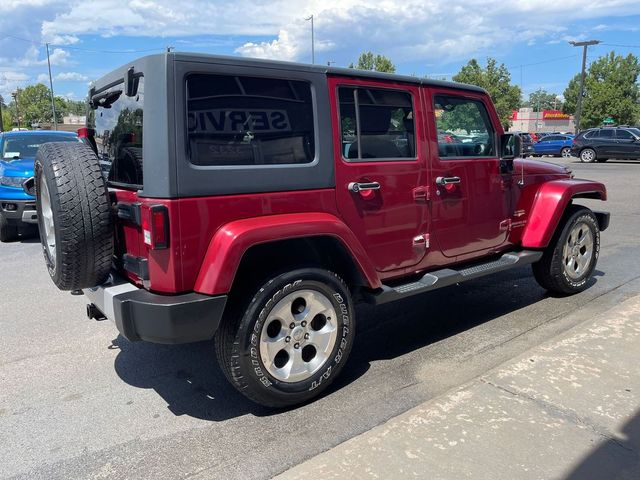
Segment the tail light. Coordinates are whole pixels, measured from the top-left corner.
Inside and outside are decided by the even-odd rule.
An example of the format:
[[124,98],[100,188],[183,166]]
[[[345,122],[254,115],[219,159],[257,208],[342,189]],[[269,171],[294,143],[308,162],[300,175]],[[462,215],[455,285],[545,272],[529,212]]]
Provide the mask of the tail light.
[[445,135],[444,137],[445,143],[453,143],[453,137],[449,135]]
[[168,248],[169,244],[169,218],[167,208],[163,205],[141,205],[141,219],[144,241],[146,245],[155,250]]
[[577,144],[577,140],[575,137],[572,141],[572,145],[576,145]]

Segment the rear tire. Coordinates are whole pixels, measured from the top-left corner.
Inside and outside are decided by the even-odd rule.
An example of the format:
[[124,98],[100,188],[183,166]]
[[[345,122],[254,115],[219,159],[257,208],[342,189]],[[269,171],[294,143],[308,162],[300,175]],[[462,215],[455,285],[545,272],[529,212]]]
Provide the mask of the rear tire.
[[571,295],[587,289],[587,283],[596,265],[599,253],[600,241],[598,222],[592,211],[584,207],[578,206],[571,206],[566,213],[563,220],[545,251],[541,260],[532,265],[534,276],[538,283],[544,288],[554,293],[562,295]]
[[560,156],[563,158],[569,158],[572,156],[571,153],[571,149],[567,147],[563,147],[560,152]]
[[597,155],[594,149],[590,148],[584,148],[580,153],[580,158],[581,162],[586,163],[592,163],[596,162],[597,158]]
[[12,224],[3,216],[5,215],[0,214],[0,242],[11,242],[17,240],[19,236],[18,233],[18,229],[17,225]]
[[73,290],[92,287],[104,283],[110,272],[113,253],[113,228],[107,188],[97,157],[89,147],[81,143],[59,142],[43,144],[38,151],[35,164],[36,204],[40,237],[47,268],[54,283],[62,290]]
[[286,407],[306,402],[317,396],[330,385],[344,366],[352,347],[355,331],[354,309],[348,287],[335,273],[316,268],[302,268],[278,275],[265,283],[248,302],[240,302],[230,306],[214,340],[218,362],[225,375],[238,391],[256,403],[269,407]]

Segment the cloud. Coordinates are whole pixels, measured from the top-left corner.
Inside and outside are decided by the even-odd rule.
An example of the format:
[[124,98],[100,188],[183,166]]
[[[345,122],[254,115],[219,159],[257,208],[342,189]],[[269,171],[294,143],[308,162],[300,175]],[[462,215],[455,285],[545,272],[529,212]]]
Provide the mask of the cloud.
[[11,92],[15,91],[17,87],[23,86],[29,78],[25,73],[10,70],[0,71],[0,94],[4,99],[7,104],[11,99]]
[[55,80],[62,81],[81,82],[85,82],[89,80],[89,77],[83,74],[76,72],[63,72],[55,75]]
[[[567,16],[574,22],[601,17],[640,15],[640,3],[636,0],[603,0],[586,4],[581,0],[533,2],[526,0],[507,2],[500,0],[459,0],[453,4],[438,0],[386,0],[379,2],[364,0],[277,0],[266,2],[255,0],[238,0],[232,3],[221,0],[186,0],[178,4],[171,0],[132,0],[127,4],[114,0],[87,0],[82,2],[73,2],[42,23],[42,35],[46,38],[67,35],[77,37],[88,34],[107,36],[121,35],[159,37],[190,37],[203,35],[255,37],[236,48],[236,52],[242,55],[292,60],[308,59],[310,55],[310,24],[303,19],[313,12],[316,29],[316,48],[318,52],[336,50],[353,52],[354,56],[363,50],[373,50],[388,55],[397,62],[422,60],[440,62],[465,59],[471,56],[508,48],[516,41],[531,45],[537,41],[556,40],[569,31]],[[95,12],[100,12],[100,20],[96,20]]]

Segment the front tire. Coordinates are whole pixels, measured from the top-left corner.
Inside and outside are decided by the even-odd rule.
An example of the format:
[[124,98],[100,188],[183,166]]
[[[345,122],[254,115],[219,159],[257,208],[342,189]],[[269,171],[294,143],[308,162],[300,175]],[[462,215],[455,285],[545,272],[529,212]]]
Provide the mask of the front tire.
[[230,314],[223,322],[214,339],[218,361],[228,380],[243,394],[256,403],[269,407],[286,407],[306,402],[317,396],[330,385],[344,366],[352,347],[355,331],[354,309],[349,291],[344,282],[335,273],[315,268],[304,268],[278,275],[265,283],[246,306],[230,307]]
[[597,155],[594,149],[588,148],[584,148],[580,153],[580,158],[581,162],[586,163],[591,163],[596,162],[597,158]]
[[571,295],[587,289],[587,283],[596,265],[599,253],[600,243],[600,234],[596,217],[591,210],[580,206],[572,206],[565,214],[563,227],[559,228],[545,251],[541,260],[532,265],[534,277],[541,286],[554,293],[562,295]]

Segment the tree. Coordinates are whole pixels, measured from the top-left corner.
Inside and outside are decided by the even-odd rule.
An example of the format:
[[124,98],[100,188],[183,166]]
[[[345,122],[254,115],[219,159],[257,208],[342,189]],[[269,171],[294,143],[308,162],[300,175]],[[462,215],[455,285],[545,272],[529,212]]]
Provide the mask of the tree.
[[501,122],[506,126],[513,110],[517,109],[520,104],[521,92],[519,87],[511,84],[511,78],[509,72],[504,64],[497,65],[497,61],[492,58],[488,58],[486,68],[484,68],[474,59],[470,60],[452,79],[457,82],[465,83],[479,86],[487,90],[494,103]]
[[558,102],[558,94],[550,93],[543,89],[539,89],[535,91],[530,93],[528,101],[524,102],[522,106],[532,108],[538,111],[555,109],[563,104]]
[[11,130],[11,122],[10,115],[8,110],[8,106],[5,101],[2,95],[0,95],[0,110],[1,112],[0,131],[7,130]]
[[348,67],[363,70],[391,73],[395,73],[396,69],[394,65],[389,58],[378,54],[375,55],[369,51],[361,54],[356,65],[352,63]]
[[[640,118],[640,90],[637,82],[640,75],[640,64],[638,58],[632,54],[625,56],[617,55],[613,51],[608,54],[600,57],[590,65],[585,78],[585,86],[582,110],[581,127],[588,128],[601,125],[605,118],[612,117],[617,124],[635,124]],[[566,113],[575,114],[579,90],[580,77],[578,73],[569,83],[564,93],[565,101],[563,109]]]

